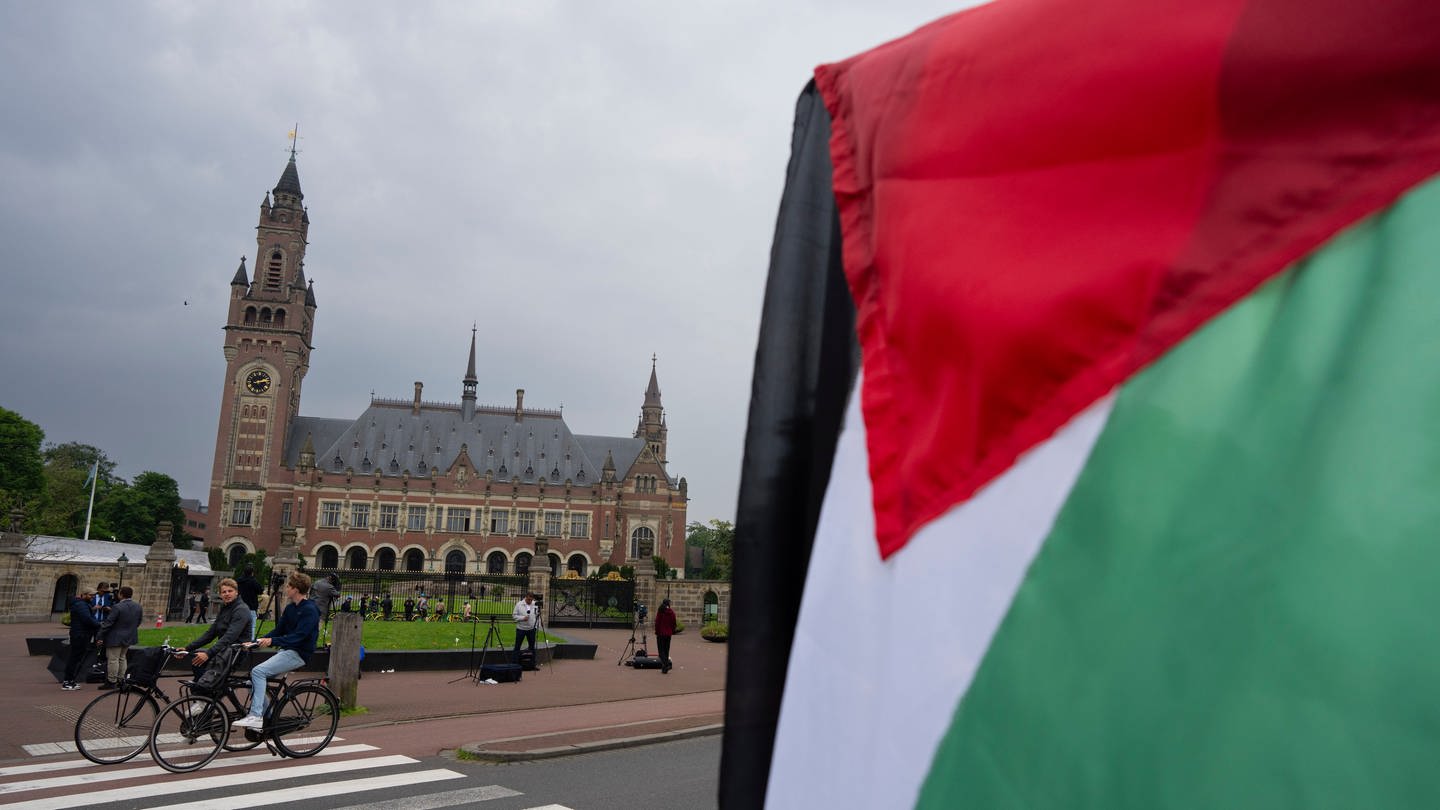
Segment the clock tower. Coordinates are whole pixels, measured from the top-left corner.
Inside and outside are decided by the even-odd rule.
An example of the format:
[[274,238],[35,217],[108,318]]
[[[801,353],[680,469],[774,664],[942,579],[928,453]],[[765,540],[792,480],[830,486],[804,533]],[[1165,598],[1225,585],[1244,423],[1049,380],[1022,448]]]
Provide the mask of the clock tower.
[[223,345],[225,370],[209,501],[210,527],[206,539],[208,545],[242,541],[252,549],[276,550],[280,526],[288,523],[281,506],[288,506],[293,474],[283,463],[291,424],[298,414],[302,381],[308,369],[316,303],[312,285],[307,283],[303,267],[309,226],[293,150],[274,191],[266,195],[260,207],[253,279],[243,257],[233,279]]

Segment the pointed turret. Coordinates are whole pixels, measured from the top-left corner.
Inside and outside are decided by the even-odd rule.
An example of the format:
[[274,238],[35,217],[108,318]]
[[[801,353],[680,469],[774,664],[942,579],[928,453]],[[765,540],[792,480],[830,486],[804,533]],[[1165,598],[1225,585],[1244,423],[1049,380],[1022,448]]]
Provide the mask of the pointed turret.
[[470,345],[466,375],[463,381],[462,406],[462,414],[465,421],[471,421],[475,412],[476,398],[476,388],[478,381],[476,371],[476,328],[472,324],[472,339]]
[[616,475],[615,463],[611,451],[607,450],[607,454],[602,469],[602,480],[608,482],[614,482]]
[[316,300],[313,291],[313,279],[308,284],[306,296],[305,306],[310,309],[315,309],[317,306]]
[[661,464],[666,463],[667,432],[656,369],[657,357],[652,353],[652,369],[634,438],[644,439],[652,453]]
[[246,264],[246,259],[243,255],[239,265],[230,285],[234,286],[242,286],[249,287],[249,282]]
[[277,204],[283,195],[294,197],[297,202],[303,200],[304,196],[299,181],[295,154],[293,150],[286,167],[273,191]]
[[312,434],[307,432],[305,442],[300,451],[298,462],[301,469],[312,468],[315,466],[315,451]]

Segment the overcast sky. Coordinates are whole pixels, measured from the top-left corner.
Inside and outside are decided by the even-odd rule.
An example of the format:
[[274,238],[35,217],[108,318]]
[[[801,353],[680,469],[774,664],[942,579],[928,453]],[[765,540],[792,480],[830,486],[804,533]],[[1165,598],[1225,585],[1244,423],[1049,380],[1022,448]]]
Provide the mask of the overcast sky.
[[312,222],[306,264],[319,304],[302,415],[355,419],[376,395],[408,398],[423,380],[426,400],[459,401],[472,322],[480,324],[479,402],[506,405],[522,387],[530,407],[560,408],[576,433],[628,435],[634,430],[654,353],[670,432],[669,469],[690,480],[690,520],[733,519],[760,306],[797,97],[816,66],[873,47],[953,10],[956,3],[797,2],[211,3],[174,2],[0,2],[0,245],[0,404],[41,425],[49,442],[78,441],[103,447],[126,479],[148,469],[174,476],[183,496],[207,500],[224,364],[220,348],[230,280],[243,254],[253,271],[258,207],[285,167],[290,127],[299,122],[299,173]]

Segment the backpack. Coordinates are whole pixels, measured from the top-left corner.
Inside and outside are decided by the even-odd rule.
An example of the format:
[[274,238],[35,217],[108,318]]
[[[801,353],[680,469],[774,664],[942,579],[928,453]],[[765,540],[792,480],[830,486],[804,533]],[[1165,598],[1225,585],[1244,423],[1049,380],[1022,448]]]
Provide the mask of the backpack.
[[163,647],[150,647],[146,648],[132,647],[128,651],[126,679],[132,683],[142,686],[153,686],[158,678],[166,660],[166,653]]
[[207,668],[192,683],[192,690],[201,694],[214,695],[222,691],[229,676],[246,650],[238,645],[232,645],[217,652],[210,658]]

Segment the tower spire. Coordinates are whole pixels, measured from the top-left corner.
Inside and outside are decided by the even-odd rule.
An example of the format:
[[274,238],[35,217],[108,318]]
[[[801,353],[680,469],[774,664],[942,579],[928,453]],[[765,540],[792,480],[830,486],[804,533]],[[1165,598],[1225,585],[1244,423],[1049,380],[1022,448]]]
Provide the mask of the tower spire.
[[466,375],[463,381],[462,406],[462,414],[465,421],[470,421],[474,415],[476,400],[476,388],[478,381],[476,371],[476,326],[472,323],[472,337],[470,345]]

